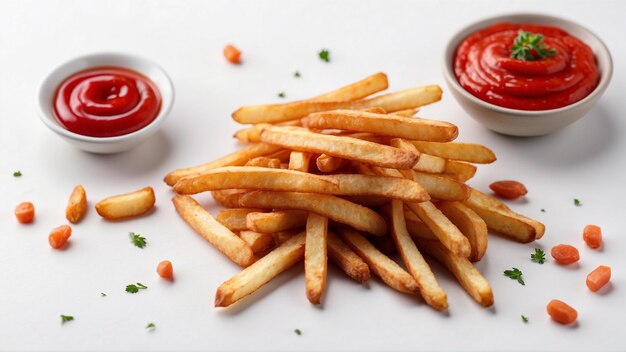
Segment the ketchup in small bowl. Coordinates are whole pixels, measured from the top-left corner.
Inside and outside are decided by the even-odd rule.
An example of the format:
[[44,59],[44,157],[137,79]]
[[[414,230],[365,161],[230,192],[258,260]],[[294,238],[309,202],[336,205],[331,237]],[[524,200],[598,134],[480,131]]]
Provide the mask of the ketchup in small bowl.
[[55,116],[58,120],[67,130],[81,135],[95,137],[112,137],[124,135],[137,131],[150,124],[157,116],[161,107],[161,96],[157,87],[150,79],[135,71],[120,67],[95,67],[74,74],[64,80],[58,88],[53,99]]

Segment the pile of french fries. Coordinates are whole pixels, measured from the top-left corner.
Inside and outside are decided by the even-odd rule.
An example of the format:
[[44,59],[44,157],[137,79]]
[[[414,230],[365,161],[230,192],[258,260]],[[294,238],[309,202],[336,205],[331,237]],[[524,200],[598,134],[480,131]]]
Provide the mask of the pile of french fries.
[[[248,146],[212,162],[171,172],[164,179],[176,192],[173,202],[178,213],[191,227],[231,260],[245,268],[218,288],[215,298],[215,306],[226,307],[246,297],[284,271],[304,260],[306,295],[311,304],[320,304],[325,290],[329,259],[357,283],[369,281],[371,272],[393,289],[411,295],[420,295],[426,303],[439,311],[448,308],[447,295],[439,284],[423,254],[440,262],[448,268],[471,297],[482,306],[493,305],[493,294],[489,284],[472,263],[481,259],[487,250],[488,230],[525,244],[542,237],[545,229],[543,224],[514,212],[500,201],[465,184],[477,172],[475,164],[492,163],[496,158],[492,151],[482,145],[451,142],[458,136],[458,128],[450,123],[413,117],[420,107],[441,100],[441,89],[437,86],[425,86],[368,98],[388,87],[387,75],[379,73],[357,82],[311,99],[283,104],[242,107],[233,113],[233,120],[250,126],[235,133],[234,137]],[[210,191],[216,202],[227,208],[214,217],[189,195]],[[402,266],[390,258],[398,253]]]

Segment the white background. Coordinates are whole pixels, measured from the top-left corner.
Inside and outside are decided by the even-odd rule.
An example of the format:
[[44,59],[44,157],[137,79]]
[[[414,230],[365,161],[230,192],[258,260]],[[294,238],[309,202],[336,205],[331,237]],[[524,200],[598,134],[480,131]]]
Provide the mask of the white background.
[[[624,103],[626,50],[624,17],[626,2],[590,1],[288,1],[18,1],[0,1],[0,350],[181,350],[243,350],[248,349],[357,350],[624,350],[625,305],[623,295],[625,278],[624,161],[626,120]],[[482,142],[498,154],[497,163],[481,167],[472,185],[483,190],[495,179],[518,179],[530,189],[526,199],[512,204],[513,209],[545,222],[548,232],[537,244],[522,245],[491,236],[488,254],[477,266],[493,286],[496,304],[490,309],[481,308],[470,299],[449,274],[437,265],[433,267],[449,296],[449,314],[438,313],[419,300],[395,292],[373,278],[368,287],[358,286],[333,267],[323,307],[312,307],[306,300],[301,267],[288,271],[259,292],[231,309],[215,309],[212,305],[216,287],[240,270],[179,220],[170,201],[172,193],[160,180],[171,169],[205,162],[238,148],[230,136],[238,127],[229,116],[240,105],[280,101],[276,93],[285,91],[289,99],[310,97],[378,71],[388,72],[392,90],[432,83],[444,85],[440,67],[444,41],[461,25],[484,17],[514,11],[534,11],[566,17],[589,27],[605,40],[617,66],[610,88],[587,117],[554,135],[534,138],[513,138],[491,133],[466,115],[444,87],[443,102],[424,108],[420,116],[448,120],[460,126],[459,141]],[[78,55],[100,51],[120,51],[146,56],[161,64],[171,74],[177,93],[174,109],[160,133],[130,152],[106,157],[76,151],[46,128],[36,116],[34,103],[37,83],[52,68]],[[104,222],[92,209],[74,231],[69,248],[62,251],[51,250],[46,240],[50,229],[65,223],[64,210],[71,189],[78,183],[85,185],[91,205],[103,197],[153,185],[158,207],[150,216],[119,223]],[[558,243],[571,243],[581,250],[581,263],[571,267],[533,263],[528,259],[535,246],[547,249]],[[550,321],[544,308],[551,298],[563,299],[579,310],[579,325],[565,328]],[[601,263],[613,267],[613,285],[599,294],[586,290],[585,275]],[[586,223],[602,224],[606,246],[598,252],[587,248],[580,237]],[[16,204],[27,199],[35,203],[38,215],[33,225],[19,225],[12,214]],[[229,65],[222,57],[221,48],[230,41],[243,50],[243,66]],[[174,263],[176,280],[172,285],[158,278],[154,267],[164,258]],[[501,272],[513,266],[523,269],[526,287],[503,276]],[[131,246],[127,232],[137,231],[149,239],[144,250]],[[125,285],[139,281],[150,288],[134,295],[124,292]],[[332,62],[326,65],[316,57],[321,47],[330,49]],[[207,195],[197,197],[214,213],[218,210]],[[61,326],[59,314],[73,315],[76,320]],[[143,328],[151,321],[158,327],[151,333]],[[13,170],[22,170],[22,178],[13,178]],[[579,198],[583,205],[575,208],[572,198]],[[527,315],[531,322],[523,324],[519,315]],[[303,74],[298,80],[291,75],[297,69]],[[292,331],[302,329],[302,337]]]

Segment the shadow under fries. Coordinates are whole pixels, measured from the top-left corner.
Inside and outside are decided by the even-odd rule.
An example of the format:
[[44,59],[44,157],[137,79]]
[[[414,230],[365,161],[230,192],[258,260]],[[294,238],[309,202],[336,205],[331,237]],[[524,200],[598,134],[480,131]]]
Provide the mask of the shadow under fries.
[[507,142],[518,149],[523,151],[522,157],[532,158],[533,162],[555,167],[575,167],[599,155],[614,146],[617,139],[615,123],[610,113],[600,104],[593,109],[589,114],[573,124],[557,132],[547,135],[535,137],[518,137],[508,136],[493,132],[493,136]]
[[299,277],[304,281],[303,263],[302,261],[279,275],[248,296],[244,297],[239,301],[228,307],[220,308],[218,310],[218,314],[226,317],[237,316],[251,306],[255,305],[256,302],[264,298],[271,293],[282,286],[289,281],[293,280],[294,278]]

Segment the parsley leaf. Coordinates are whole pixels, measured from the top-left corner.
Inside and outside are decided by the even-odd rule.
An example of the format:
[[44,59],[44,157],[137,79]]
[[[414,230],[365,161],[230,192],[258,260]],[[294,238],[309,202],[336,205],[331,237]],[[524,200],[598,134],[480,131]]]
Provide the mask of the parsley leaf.
[[521,315],[521,318],[524,323],[528,323],[529,321],[528,317],[527,317],[523,315]]
[[302,333],[300,329],[295,329],[294,332],[296,334],[299,336],[303,334]]
[[293,76],[297,78],[301,77],[301,73],[299,71],[295,71],[293,75]]
[[21,171],[18,170],[18,171],[13,172],[13,176],[16,177],[21,177],[22,175]]
[[582,204],[580,200],[576,198],[573,199],[574,205],[579,207],[583,205]]
[[147,289],[148,287],[140,283],[135,284],[131,284],[127,285],[125,291],[131,293],[135,293],[139,292],[140,289]]
[[152,331],[156,329],[156,325],[154,323],[150,323],[144,328],[147,329],[148,329]]
[[285,92],[281,92],[276,95],[280,98],[285,98],[286,96]]
[[133,232],[129,232],[129,236],[131,240],[131,244],[132,242],[136,247],[140,248],[144,248],[145,247],[147,243],[146,238],[140,235]]
[[545,253],[542,249],[538,248],[535,248],[535,253],[531,254],[530,256],[532,261],[536,263],[542,264],[545,263],[546,259],[545,257]]
[[326,49],[322,49],[318,54],[320,59],[325,62],[330,62],[330,54],[328,50]]
[[515,280],[522,285],[526,285],[522,277],[523,273],[517,268],[513,267],[512,270],[505,270],[504,272],[504,276],[506,276],[510,278],[511,279]]
[[541,212],[545,212],[544,213],[546,212],[544,208],[543,209],[542,207]]
[[67,322],[75,320],[73,316],[64,315],[62,314],[60,315],[62,324],[65,324]]
[[100,293],[101,297],[105,297],[108,295],[102,292]]
[[515,38],[513,46],[509,47],[511,52],[510,57],[516,59],[528,61],[532,61],[545,58],[556,55],[556,50],[546,48],[543,42],[543,35],[526,32],[520,30],[517,37]]

